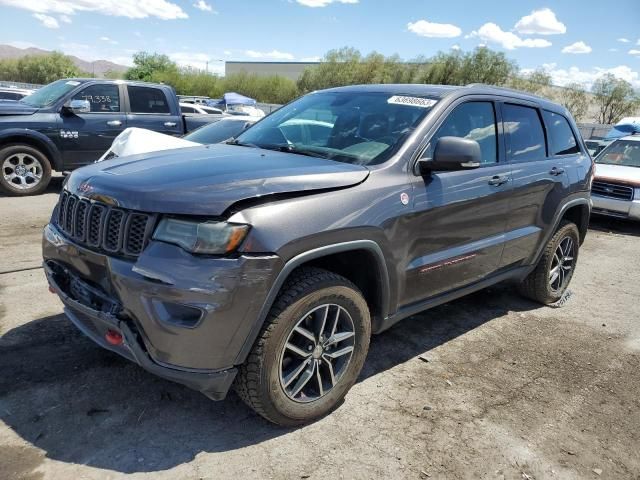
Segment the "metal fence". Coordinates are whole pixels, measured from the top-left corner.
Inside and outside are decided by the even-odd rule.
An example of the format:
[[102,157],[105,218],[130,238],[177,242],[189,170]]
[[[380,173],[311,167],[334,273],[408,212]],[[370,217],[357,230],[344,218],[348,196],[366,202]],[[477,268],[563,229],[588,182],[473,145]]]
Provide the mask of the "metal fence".
[[29,89],[31,90],[40,88],[43,85],[37,84],[26,83],[20,82],[4,81],[0,81],[0,87],[9,88]]
[[579,123],[578,127],[582,136],[584,140],[593,139],[603,139],[612,127],[612,125],[605,124],[587,123]]

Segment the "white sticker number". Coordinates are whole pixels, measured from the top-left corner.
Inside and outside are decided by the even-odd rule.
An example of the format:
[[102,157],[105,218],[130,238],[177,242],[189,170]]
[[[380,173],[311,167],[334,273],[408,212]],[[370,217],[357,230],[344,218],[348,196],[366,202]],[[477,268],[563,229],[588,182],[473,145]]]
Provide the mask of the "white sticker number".
[[386,101],[390,104],[394,104],[412,106],[423,108],[430,108],[438,102],[435,100],[426,98],[394,95]]

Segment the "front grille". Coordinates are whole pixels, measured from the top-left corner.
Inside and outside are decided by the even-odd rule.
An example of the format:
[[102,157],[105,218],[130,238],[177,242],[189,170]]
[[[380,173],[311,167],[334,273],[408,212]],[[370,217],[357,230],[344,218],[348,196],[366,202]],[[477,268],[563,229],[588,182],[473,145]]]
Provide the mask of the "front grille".
[[633,188],[625,185],[616,184],[599,181],[594,181],[592,187],[592,193],[596,195],[621,200],[633,200]]
[[142,252],[149,240],[155,223],[155,215],[110,206],[103,203],[89,200],[63,191],[59,200],[57,214],[54,221],[61,231],[77,243],[88,248],[109,254],[129,256],[137,256]]

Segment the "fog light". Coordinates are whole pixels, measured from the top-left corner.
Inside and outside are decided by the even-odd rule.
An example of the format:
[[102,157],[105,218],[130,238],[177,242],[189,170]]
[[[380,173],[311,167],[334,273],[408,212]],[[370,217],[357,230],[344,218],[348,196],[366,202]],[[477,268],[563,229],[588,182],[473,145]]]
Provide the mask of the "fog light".
[[112,345],[120,345],[123,343],[123,339],[122,335],[118,332],[112,330],[108,330],[105,336],[106,341]]

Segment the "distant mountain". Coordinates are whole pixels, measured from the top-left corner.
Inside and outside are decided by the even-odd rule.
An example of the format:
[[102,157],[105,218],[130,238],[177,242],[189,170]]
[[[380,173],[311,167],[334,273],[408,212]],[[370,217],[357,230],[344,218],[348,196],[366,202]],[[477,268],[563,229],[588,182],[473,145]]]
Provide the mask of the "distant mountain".
[[[129,67],[104,60],[97,60],[93,62],[81,59],[75,56],[69,55],[73,62],[82,72],[93,73],[98,77],[103,77],[105,73],[111,71],[122,72],[126,71]],[[0,59],[13,59],[22,57],[28,55],[44,55],[52,52],[33,47],[22,49],[8,45],[0,45]]]

